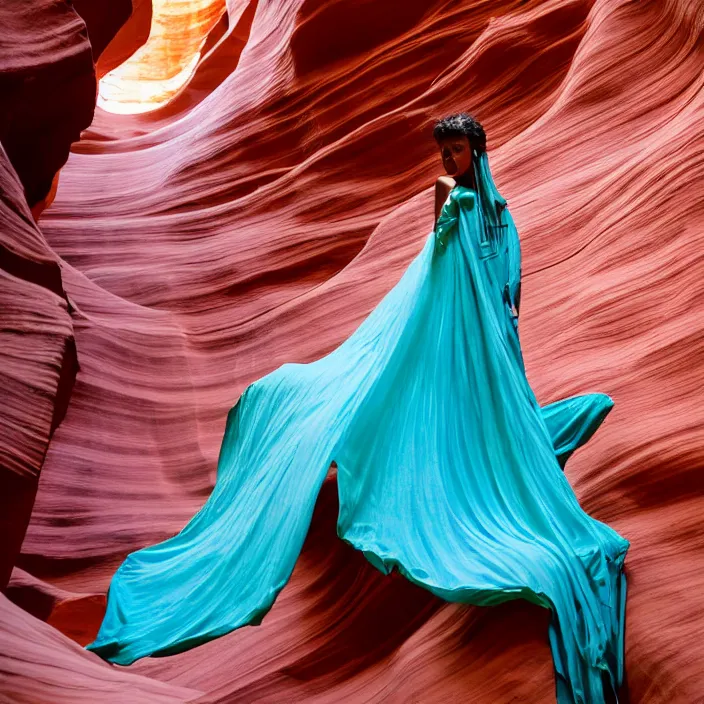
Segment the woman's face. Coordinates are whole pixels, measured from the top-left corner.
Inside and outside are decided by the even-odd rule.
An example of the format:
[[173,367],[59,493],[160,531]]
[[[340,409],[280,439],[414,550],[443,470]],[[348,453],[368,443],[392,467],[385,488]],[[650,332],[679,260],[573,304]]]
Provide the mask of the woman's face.
[[471,155],[471,148],[467,135],[458,135],[442,138],[438,143],[444,168],[447,174],[453,178],[457,178],[466,172],[470,167],[472,162]]

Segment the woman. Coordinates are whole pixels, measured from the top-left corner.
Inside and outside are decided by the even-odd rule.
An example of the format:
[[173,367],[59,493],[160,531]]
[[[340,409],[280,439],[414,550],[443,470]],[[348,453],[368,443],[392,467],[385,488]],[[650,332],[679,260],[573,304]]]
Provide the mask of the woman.
[[434,131],[448,175],[436,184],[436,227],[398,282],[349,338],[330,354],[310,364],[287,363],[247,387],[228,415],[215,486],[207,502],[177,536],[129,555],[111,581],[106,614],[96,640],[87,647],[113,663],[128,664],[144,656],[178,653],[246,625],[259,624],[290,577],[308,529],[316,498],[332,460],[337,462],[339,499],[338,534],[385,574],[394,570],[446,600],[487,606],[522,597],[552,611],[549,637],[555,665],[557,698],[560,704],[599,703],[621,683],[623,671],[623,628],[626,582],[621,568],[629,543],[609,527],[584,513],[561,469],[570,454],[593,434],[614,403],[604,393],[575,396],[540,408],[526,378],[517,330],[520,283],[520,248],[513,219],[490,174],[484,129],[464,112],[438,121]]

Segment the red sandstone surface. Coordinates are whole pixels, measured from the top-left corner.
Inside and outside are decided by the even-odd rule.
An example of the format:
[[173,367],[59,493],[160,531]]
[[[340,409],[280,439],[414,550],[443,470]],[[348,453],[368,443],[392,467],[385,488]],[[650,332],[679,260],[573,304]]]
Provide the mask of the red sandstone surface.
[[419,251],[433,224],[433,182],[442,170],[431,135],[433,118],[466,108],[486,127],[493,173],[520,229],[523,251],[522,340],[529,378],[542,404],[577,392],[604,391],[616,406],[594,438],[570,460],[566,471],[584,508],[628,537],[627,689],[631,702],[679,704],[703,703],[704,533],[701,527],[704,448],[704,247],[704,7],[699,0],[545,0],[480,2],[436,0],[254,0],[228,3],[228,13],[211,31],[195,75],[168,106],[133,117],[95,109],[96,77],[119,65],[146,40],[150,2],[119,3],[7,0],[0,8],[0,311],[0,504],[2,527],[0,618],[0,700],[10,702],[467,702],[492,704],[555,702],[545,611],[523,602],[487,609],[448,605],[401,579],[385,578],[337,538],[334,471],[322,489],[308,538],[291,580],[264,622],[185,653],[118,668],[81,649],[97,633],[110,576],[127,553],[176,533],[210,494],[226,412],[248,383],[288,361],[309,362],[332,350],[364,319]]

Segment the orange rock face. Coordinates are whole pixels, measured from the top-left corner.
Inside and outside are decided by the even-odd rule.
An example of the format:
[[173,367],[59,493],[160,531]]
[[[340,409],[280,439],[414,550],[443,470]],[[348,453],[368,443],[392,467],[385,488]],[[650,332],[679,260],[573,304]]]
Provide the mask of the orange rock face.
[[[176,533],[211,491],[226,413],[248,383],[288,361],[310,362],[340,345],[398,280],[433,227],[433,188],[442,167],[431,135],[434,118],[463,109],[475,114],[487,131],[493,175],[517,222],[523,247],[522,341],[529,378],[541,403],[578,392],[604,391],[616,406],[594,438],[570,460],[566,471],[585,510],[614,527],[633,544],[628,556],[627,673],[630,702],[691,704],[704,696],[703,652],[696,638],[704,616],[704,533],[701,528],[704,445],[704,312],[702,308],[704,205],[703,72],[704,14],[696,1],[581,0],[477,3],[406,0],[255,0],[228,4],[229,14],[214,26],[192,80],[170,105],[142,115],[111,115],[99,108],[61,171],[54,200],[33,225],[26,201],[3,209],[0,292],[3,321],[10,318],[13,347],[0,338],[4,476],[40,483],[7,600],[1,600],[0,692],[11,682],[15,700],[92,702],[117,687],[136,694],[114,701],[317,702],[555,702],[546,612],[523,602],[484,610],[445,604],[402,580],[385,578],[337,539],[335,474],[324,484],[308,538],[291,580],[260,627],[246,628],[188,652],[116,669],[79,648],[95,635],[109,578],[126,553]],[[22,169],[6,158],[0,188],[21,200]],[[72,339],[80,368],[60,387]]]

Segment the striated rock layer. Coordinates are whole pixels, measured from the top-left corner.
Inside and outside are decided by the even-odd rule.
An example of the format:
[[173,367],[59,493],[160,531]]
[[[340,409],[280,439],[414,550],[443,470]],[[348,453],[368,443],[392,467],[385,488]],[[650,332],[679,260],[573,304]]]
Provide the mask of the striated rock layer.
[[[172,686],[171,701],[266,702],[552,702],[555,696],[545,611],[521,602],[483,610],[444,604],[402,580],[385,578],[335,537],[335,472],[321,491],[308,540],[289,584],[264,622],[177,656],[142,661],[120,671],[70,645],[59,629],[79,644],[93,639],[99,621],[101,600],[113,571],[128,552],[176,533],[210,493],[226,412],[249,382],[288,361],[308,362],[332,350],[364,319],[419,251],[433,224],[431,185],[442,170],[431,135],[433,118],[464,108],[486,126],[492,171],[518,225],[523,247],[522,342],[530,380],[542,404],[577,392],[604,391],[616,406],[593,440],[572,458],[566,471],[585,509],[630,540],[626,650],[630,702],[700,702],[704,684],[697,634],[704,616],[704,545],[700,470],[704,456],[704,321],[700,294],[704,255],[699,243],[704,226],[704,8],[696,0],[578,0],[511,2],[255,0],[228,4],[228,21],[217,24],[193,78],[171,107],[136,116],[112,116],[99,109],[62,171],[55,199],[35,227],[22,216],[8,248],[37,243],[30,257],[48,264],[32,290],[16,314],[20,331],[38,336],[45,347],[12,375],[14,417],[3,409],[11,473],[40,477],[34,509],[6,602],[0,675],[18,700],[62,701],[54,691],[35,688],[42,669],[57,658],[51,687],[75,687],[72,701],[96,701],[96,692],[119,680],[148,700],[148,686]],[[80,365],[64,416],[50,440],[61,351],[74,338]],[[47,287],[53,266],[60,266],[61,290]]]
[[[60,0],[40,0],[30,3],[9,0],[0,6],[0,102],[0,292],[2,368],[0,378],[4,396],[0,411],[0,513],[3,540],[0,549],[0,589],[7,584],[27,527],[36,491],[38,476],[51,436],[65,414],[78,367],[69,302],[63,289],[59,257],[48,245],[34,220],[55,197],[59,168],[65,163],[71,144],[92,121],[95,99],[96,79],[94,62],[131,11],[130,0],[112,2],[108,12],[106,1],[88,4],[80,0],[75,8]],[[84,20],[75,9],[83,9],[88,19]]]
[[3,394],[0,409],[0,527],[3,538],[0,544],[0,588],[6,586],[20,549],[29,520],[36,492],[39,473],[44,461],[50,438],[65,415],[75,377],[77,364],[72,322],[68,311],[69,305],[62,284],[58,258],[48,246],[33,220],[19,179],[0,143],[0,346],[2,361],[0,368],[0,388]]

